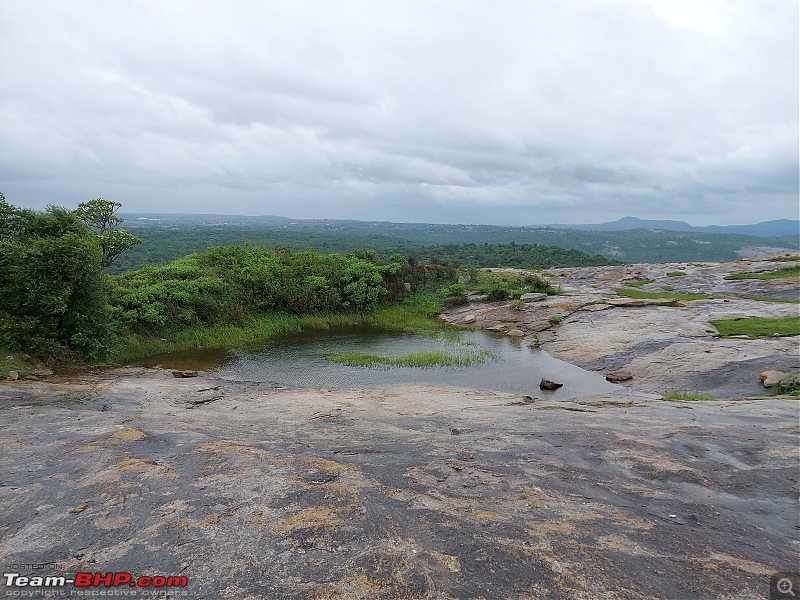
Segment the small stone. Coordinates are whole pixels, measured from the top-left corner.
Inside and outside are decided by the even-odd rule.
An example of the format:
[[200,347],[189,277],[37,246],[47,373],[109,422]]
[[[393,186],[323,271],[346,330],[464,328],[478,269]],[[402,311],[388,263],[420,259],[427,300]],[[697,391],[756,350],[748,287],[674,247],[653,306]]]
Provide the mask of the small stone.
[[470,314],[466,316],[465,316],[463,321],[465,324],[469,324],[475,322],[477,318],[475,314]]
[[540,389],[551,390],[557,390],[565,384],[556,382],[546,378],[542,378],[539,385]]
[[88,504],[81,504],[83,505],[76,506],[68,509],[68,513],[76,514],[80,513],[84,511],[88,508]]
[[518,329],[512,329],[507,332],[508,337],[509,336],[514,337],[522,337],[525,335],[524,332]]
[[6,379],[9,381],[15,381],[19,379],[19,373],[16,371],[10,371],[7,376]]
[[774,370],[767,370],[759,374],[759,379],[761,380],[764,387],[767,388],[773,387],[783,380],[789,377],[789,374],[782,372]]
[[191,370],[176,370],[172,372],[173,376],[177,378],[189,378],[198,376],[198,372]]
[[523,302],[537,302],[543,300],[547,298],[547,294],[543,293],[526,293],[521,295],[519,299]]
[[500,332],[504,332],[505,330],[505,325],[499,324],[487,328],[487,331]]
[[610,382],[617,383],[629,380],[633,378],[633,375],[628,371],[620,369],[620,370],[613,371],[606,374],[605,379]]

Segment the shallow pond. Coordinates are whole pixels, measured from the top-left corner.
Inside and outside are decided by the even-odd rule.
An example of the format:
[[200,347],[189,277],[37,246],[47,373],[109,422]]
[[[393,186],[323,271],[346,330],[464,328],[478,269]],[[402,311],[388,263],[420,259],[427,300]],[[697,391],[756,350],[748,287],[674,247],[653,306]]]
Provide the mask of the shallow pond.
[[[448,385],[566,399],[613,391],[620,392],[624,389],[609,383],[600,375],[556,359],[539,349],[531,349],[516,338],[479,332],[450,332],[436,336],[427,336],[389,333],[363,328],[351,329],[306,331],[277,338],[269,346],[231,351],[209,350],[174,353],[152,357],[141,364],[176,369],[191,369],[207,371],[222,379],[271,383],[283,387],[306,387],[340,389],[388,384],[425,383]],[[328,360],[331,355],[343,352],[355,352],[386,356],[396,356],[442,349],[454,353],[490,351],[498,360],[465,367],[362,367],[347,366]],[[538,383],[544,377],[563,383],[564,387],[555,391],[539,390]]]

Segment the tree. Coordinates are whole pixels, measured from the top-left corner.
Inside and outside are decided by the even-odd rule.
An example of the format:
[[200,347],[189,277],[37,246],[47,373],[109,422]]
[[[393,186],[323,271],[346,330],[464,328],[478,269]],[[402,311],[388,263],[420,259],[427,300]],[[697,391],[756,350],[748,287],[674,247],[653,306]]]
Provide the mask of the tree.
[[103,257],[103,266],[108,268],[120,254],[131,247],[141,243],[140,239],[119,227],[123,220],[113,214],[123,205],[119,203],[99,198],[80,203],[74,212],[82,222],[92,229],[99,238],[99,242]]

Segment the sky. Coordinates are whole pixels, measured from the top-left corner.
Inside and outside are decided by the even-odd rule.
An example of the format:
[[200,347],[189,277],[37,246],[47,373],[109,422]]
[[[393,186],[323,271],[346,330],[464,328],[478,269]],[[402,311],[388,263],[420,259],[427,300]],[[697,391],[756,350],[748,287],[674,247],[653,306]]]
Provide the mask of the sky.
[[421,222],[519,225],[604,222],[626,216],[683,220],[695,225],[739,224],[798,217],[798,2],[789,0],[406,0],[397,3],[358,0],[0,0],[0,190],[11,204],[39,209],[50,203],[70,208],[97,196],[123,203],[122,212],[181,212]]

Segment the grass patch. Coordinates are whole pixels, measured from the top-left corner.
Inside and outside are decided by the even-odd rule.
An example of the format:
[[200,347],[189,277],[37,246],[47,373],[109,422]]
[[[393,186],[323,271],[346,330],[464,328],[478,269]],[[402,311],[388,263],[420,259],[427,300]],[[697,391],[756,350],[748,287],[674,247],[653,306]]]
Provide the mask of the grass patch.
[[671,298],[677,300],[688,300],[709,299],[713,297],[713,296],[706,294],[685,294],[661,292],[650,292],[636,289],[622,288],[616,288],[615,292],[620,296],[632,298],[648,299],[659,298]]
[[642,279],[644,280],[632,281],[627,281],[623,282],[626,286],[636,288],[643,286],[654,281],[653,279]]
[[772,271],[744,273],[736,273],[728,275],[723,278],[726,280],[758,279],[762,280],[777,279],[800,276],[800,265],[792,265]]
[[561,324],[565,318],[561,315],[551,315],[548,319],[548,321],[552,324]]
[[791,336],[800,335],[800,317],[773,318],[761,317],[747,317],[741,318],[709,321],[719,332],[722,337],[728,337],[736,335],[746,335],[752,338],[763,336],[771,336],[777,333],[781,336]]
[[0,346],[0,380],[5,379],[13,371],[17,372],[20,378],[30,374],[35,370],[36,366],[31,358],[26,359],[18,352],[12,352],[5,348]]
[[779,383],[775,388],[776,394],[788,395],[800,398],[800,380],[795,379],[786,383]]
[[334,354],[327,357],[330,361],[349,366],[372,367],[383,367],[387,368],[398,367],[426,368],[443,367],[466,367],[498,360],[497,356],[487,350],[465,351],[458,352],[436,351],[413,353],[397,356],[384,356],[353,352],[346,352]]
[[789,303],[800,304],[800,299],[791,298],[787,298],[777,297],[779,298],[771,297],[749,297],[743,297],[746,299],[765,302],[784,303]]
[[699,392],[672,392],[664,396],[664,400],[693,401],[713,401],[717,399],[713,396],[700,394]]
[[685,272],[681,271],[671,271],[673,272],[668,272],[667,271],[666,276],[670,277],[674,277],[685,276],[686,274]]
[[470,290],[488,294],[488,301],[497,301],[512,298],[516,298],[525,293],[538,293],[557,294],[561,291],[548,285],[546,281],[536,274],[521,275],[517,273],[485,271],[472,272],[471,279],[467,286]]
[[195,326],[168,331],[156,336],[145,334],[131,334],[118,337],[113,349],[112,358],[104,364],[119,365],[137,361],[153,355],[196,349],[230,349],[261,345],[280,335],[308,330],[363,326],[381,329],[389,332],[422,334],[442,332],[448,326],[433,317],[442,310],[442,302],[435,294],[420,293],[402,302],[383,306],[370,313],[341,313],[298,316],[283,314],[268,314],[254,317],[240,325]]

